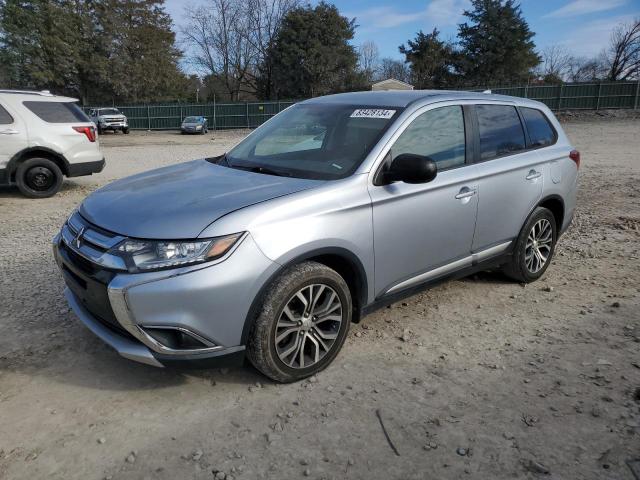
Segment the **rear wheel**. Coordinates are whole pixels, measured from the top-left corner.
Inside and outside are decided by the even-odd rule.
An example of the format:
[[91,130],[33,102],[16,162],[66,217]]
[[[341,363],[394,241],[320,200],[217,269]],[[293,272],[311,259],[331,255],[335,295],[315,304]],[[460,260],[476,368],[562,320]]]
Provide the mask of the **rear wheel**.
[[521,231],[517,240],[511,261],[503,267],[504,273],[512,279],[525,283],[533,282],[542,276],[551,262],[555,248],[557,237],[555,217],[550,210],[538,206],[530,216]]
[[16,182],[19,189],[23,195],[32,198],[46,198],[54,195],[60,190],[63,180],[63,175],[60,169],[55,163],[48,159],[42,158],[31,158],[21,163],[16,172]]
[[347,335],[352,316],[352,302],[349,289],[345,281],[337,272],[317,262],[304,262],[289,269],[278,278],[268,290],[250,336],[247,350],[248,356],[253,365],[265,375],[279,382],[293,382],[312,375],[322,370],[331,363],[341,349]]

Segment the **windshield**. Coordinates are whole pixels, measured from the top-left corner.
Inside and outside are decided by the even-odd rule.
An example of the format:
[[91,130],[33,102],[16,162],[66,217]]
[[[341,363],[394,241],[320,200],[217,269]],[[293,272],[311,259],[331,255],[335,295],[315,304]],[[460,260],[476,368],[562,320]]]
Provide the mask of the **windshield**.
[[104,109],[100,110],[100,115],[118,115],[120,114],[119,110],[115,109],[111,108],[113,109]]
[[233,168],[242,168],[258,172],[302,178],[330,180],[348,177],[354,172],[402,109],[397,107],[362,107],[351,105],[319,104],[298,104],[289,108],[278,115],[239,144],[225,156],[226,163]]
[[183,122],[184,123],[199,123],[201,118],[201,117],[192,116],[190,117],[186,117]]

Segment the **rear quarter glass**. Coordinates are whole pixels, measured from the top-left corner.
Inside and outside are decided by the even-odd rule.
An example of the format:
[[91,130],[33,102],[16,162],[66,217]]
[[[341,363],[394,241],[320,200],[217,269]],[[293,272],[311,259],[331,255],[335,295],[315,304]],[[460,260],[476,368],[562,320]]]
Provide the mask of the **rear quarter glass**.
[[0,107],[0,125],[3,125],[12,124],[14,120],[13,119],[11,115],[7,112],[1,104]]
[[69,102],[35,101],[24,101],[23,105],[42,120],[48,123],[76,123],[78,122],[87,123],[91,122],[89,118],[75,103]]

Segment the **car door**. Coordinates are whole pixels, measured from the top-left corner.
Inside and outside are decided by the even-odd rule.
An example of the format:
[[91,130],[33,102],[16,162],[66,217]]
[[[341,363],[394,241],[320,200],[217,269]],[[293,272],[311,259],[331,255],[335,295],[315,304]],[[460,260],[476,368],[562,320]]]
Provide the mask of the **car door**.
[[528,215],[539,201],[543,190],[543,159],[536,150],[527,150],[525,132],[518,111],[514,105],[504,104],[480,104],[474,106],[474,121],[477,128],[478,154],[477,162],[478,174],[478,214],[473,244],[473,251],[481,251],[492,247],[507,246],[519,233]]
[[449,105],[438,107],[427,107],[415,113],[399,130],[389,149],[382,152],[386,162],[391,161],[403,152],[428,156],[438,164],[437,178],[426,184],[410,184],[399,182],[378,186],[372,182],[369,187],[372,203],[375,267],[375,285],[376,297],[396,292],[471,264],[470,254],[477,210],[476,181],[475,166],[471,164],[467,144],[469,126],[465,120],[466,110],[460,105]]
[[28,147],[28,138],[26,126],[24,122],[10,106],[0,101],[0,169],[6,169],[8,163],[13,156],[20,151]]

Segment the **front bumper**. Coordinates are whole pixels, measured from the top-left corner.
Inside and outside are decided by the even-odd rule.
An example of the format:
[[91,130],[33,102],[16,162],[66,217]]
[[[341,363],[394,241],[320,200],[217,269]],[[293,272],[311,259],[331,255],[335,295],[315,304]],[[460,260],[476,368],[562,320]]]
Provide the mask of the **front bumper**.
[[[163,271],[135,274],[107,269],[83,257],[64,240],[61,234],[54,239],[54,256],[67,286],[65,292],[69,305],[83,323],[100,338],[125,358],[156,366],[183,364],[199,367],[242,363],[245,348],[241,339],[251,304],[265,280],[278,266],[263,256],[248,234],[227,259],[215,264],[203,264]],[[190,349],[183,350],[167,348],[145,332],[158,328],[182,329],[210,342],[206,349]]]
[[102,130],[117,130],[124,129],[128,128],[128,122],[103,122],[98,124]]

